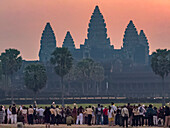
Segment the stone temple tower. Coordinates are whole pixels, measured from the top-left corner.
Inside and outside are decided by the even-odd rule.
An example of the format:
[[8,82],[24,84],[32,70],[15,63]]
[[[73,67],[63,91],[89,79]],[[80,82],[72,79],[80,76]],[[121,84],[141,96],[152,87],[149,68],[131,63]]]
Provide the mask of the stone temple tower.
[[75,49],[75,45],[72,37],[69,31],[68,30],[64,40],[62,47],[64,47],[68,48],[68,49],[71,53],[74,52]]
[[110,46],[110,38],[107,38],[107,33],[106,24],[102,14],[101,13],[98,6],[96,6],[94,11],[91,17],[88,30],[87,39],[85,39],[85,44],[84,48],[86,48],[86,44],[90,50],[90,57],[97,60],[101,60],[110,59],[108,58],[112,55],[111,53],[113,49],[114,48]]
[[132,20],[131,20],[128,25],[125,31],[123,42],[123,50],[127,52],[129,56],[129,57],[134,63],[134,65],[146,65],[148,64],[149,52],[149,48],[146,36],[145,35],[142,30],[138,36],[138,33]]
[[56,39],[54,33],[50,24],[51,23],[47,23],[43,32],[42,35],[40,42],[41,45],[40,46],[39,56],[40,62],[47,63],[49,60],[50,62],[51,54],[54,50],[56,47]]
[[149,45],[148,40],[143,30],[141,30],[139,35],[139,39],[141,47],[143,47],[143,51],[141,51],[143,56],[142,58],[143,58],[142,62],[143,60],[143,64],[148,65],[149,63]]

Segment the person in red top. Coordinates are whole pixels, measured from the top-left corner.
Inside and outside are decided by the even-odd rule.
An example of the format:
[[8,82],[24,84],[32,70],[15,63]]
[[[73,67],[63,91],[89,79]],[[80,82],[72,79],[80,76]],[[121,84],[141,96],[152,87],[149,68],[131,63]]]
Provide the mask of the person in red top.
[[106,125],[108,124],[108,110],[106,106],[105,107],[103,110],[103,124]]

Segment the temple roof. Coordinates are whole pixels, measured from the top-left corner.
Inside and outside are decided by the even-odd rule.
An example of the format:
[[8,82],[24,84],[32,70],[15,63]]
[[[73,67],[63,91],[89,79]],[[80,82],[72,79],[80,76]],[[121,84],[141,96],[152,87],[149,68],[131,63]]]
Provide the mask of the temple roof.
[[101,13],[98,6],[96,6],[90,20],[88,31],[88,36],[87,34],[88,39],[97,40],[103,40],[107,39],[107,33],[106,33],[107,31],[105,21],[102,14]]
[[69,31],[68,30],[66,35],[62,46],[65,47],[66,47],[71,50],[74,49],[75,49],[75,45],[72,37]]
[[129,44],[139,43],[138,42],[138,33],[134,24],[132,20],[130,20],[129,24],[127,26],[126,31],[125,29],[124,40],[123,38],[124,45],[128,43]]
[[148,45],[148,40],[143,30],[141,30],[139,35],[139,39],[141,43],[144,43]]

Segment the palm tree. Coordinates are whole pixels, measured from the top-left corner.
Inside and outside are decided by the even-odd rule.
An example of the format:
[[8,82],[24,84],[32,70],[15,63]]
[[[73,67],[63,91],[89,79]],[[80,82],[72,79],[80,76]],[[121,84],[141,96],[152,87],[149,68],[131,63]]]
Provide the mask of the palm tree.
[[88,83],[86,87],[86,91],[88,86],[90,79],[91,81],[91,73],[93,69],[93,67],[94,61],[91,59],[87,58],[85,59],[84,59],[77,63],[76,68],[75,70],[77,79],[79,79],[82,83],[82,91],[84,95],[85,91],[85,83]]
[[72,63],[73,59],[71,54],[69,50],[67,48],[63,47],[64,48],[56,48],[52,54],[51,61],[51,62],[54,66],[54,69],[57,75],[59,75],[61,79],[62,93],[62,106],[64,106],[64,86],[63,82],[64,76],[68,74],[72,67]]
[[26,67],[24,71],[24,79],[26,87],[34,92],[34,103],[36,100],[36,96],[39,91],[40,90],[45,87],[47,79],[46,70],[44,66],[40,64],[30,64],[27,66]]
[[96,90],[98,96],[99,94],[99,88],[98,84],[100,84],[101,87],[101,83],[104,79],[104,70],[103,66],[99,65],[101,64],[95,63],[94,62],[93,66],[92,70],[93,69],[91,73],[91,75],[90,75],[92,80],[95,81],[96,85]]
[[0,59],[2,64],[2,72],[5,76],[5,84],[7,88],[8,86],[8,80],[10,76],[11,84],[11,99],[13,103],[13,95],[12,80],[12,75],[19,70],[22,64],[22,57],[20,55],[20,51],[19,51],[16,49],[6,49],[5,52],[1,53]]
[[170,51],[167,51],[167,49],[157,49],[156,52],[154,52],[152,53],[151,64],[152,69],[155,74],[160,76],[162,80],[162,93],[163,99],[162,104],[164,107],[165,103],[165,93],[164,80],[166,76],[168,76],[170,69],[170,61],[169,59]]

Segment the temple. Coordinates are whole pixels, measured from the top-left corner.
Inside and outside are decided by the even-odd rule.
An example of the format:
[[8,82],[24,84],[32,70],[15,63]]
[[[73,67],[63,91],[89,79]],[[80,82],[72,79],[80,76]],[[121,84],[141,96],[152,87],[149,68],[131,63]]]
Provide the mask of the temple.
[[[105,21],[103,16],[98,6],[96,6],[93,12],[88,26],[87,37],[82,45],[81,44],[79,49],[75,47],[75,43],[70,31],[67,32],[63,43],[62,47],[67,47],[72,54],[75,63],[85,58],[91,58],[95,61],[99,63],[104,67],[105,71],[105,77],[99,89],[99,94],[104,95],[112,96],[137,97],[157,97],[162,96],[161,89],[161,79],[153,73],[150,64],[149,45],[147,37],[143,30],[137,30],[132,20],[131,19],[125,29],[124,36],[122,43],[122,47],[119,49],[114,49],[114,46],[110,45],[111,44],[110,39],[107,34],[107,30]],[[49,63],[51,54],[56,47],[56,40],[54,32],[51,27],[50,23],[47,23],[41,37],[40,43],[39,60],[35,61],[24,61],[21,71],[15,76],[17,88],[22,87],[22,90],[24,89],[23,72],[25,65],[32,63],[41,63],[45,65],[47,70],[48,79],[46,88],[42,90],[41,96],[57,97],[61,96],[61,91],[60,80],[53,70],[53,66]],[[68,86],[66,83],[66,96],[83,96],[82,92],[80,88],[81,80],[73,80]],[[92,87],[85,95],[95,95],[95,91]],[[165,85],[169,89],[170,79],[165,81]],[[170,89],[165,90],[166,96],[170,96]],[[20,90],[16,89],[14,94],[21,94]],[[30,91],[25,89],[28,95],[31,93]],[[70,85],[73,88],[68,89]],[[105,86],[107,82],[107,87]],[[25,93],[22,95],[25,96]]]

